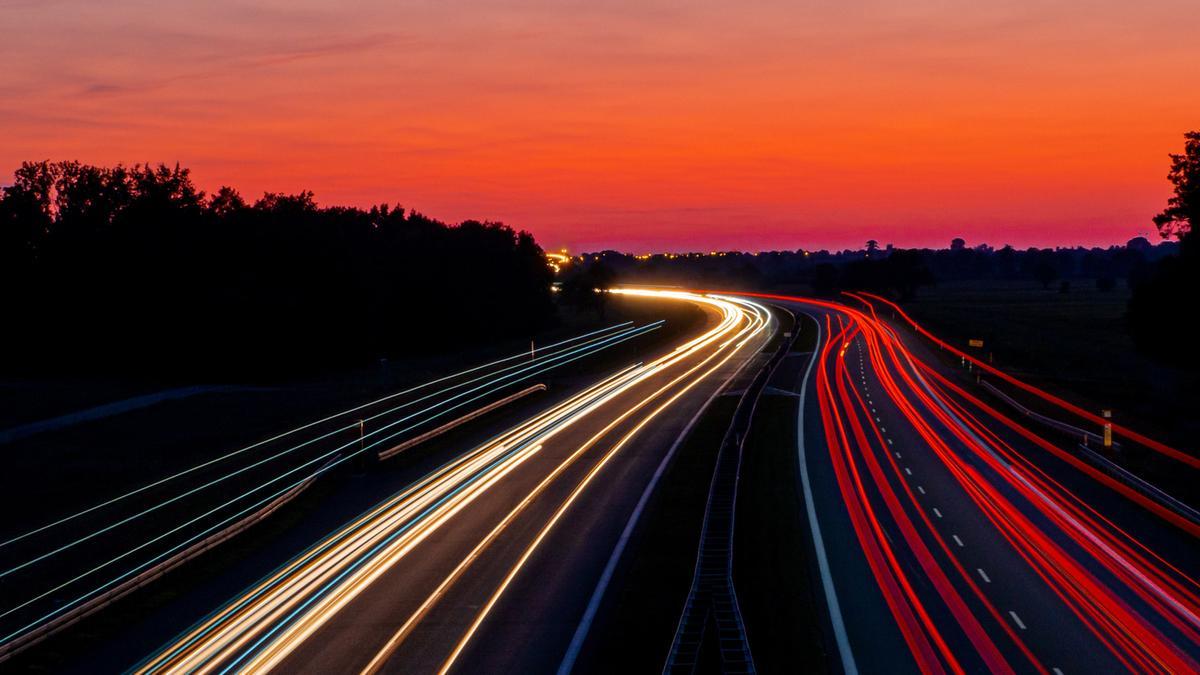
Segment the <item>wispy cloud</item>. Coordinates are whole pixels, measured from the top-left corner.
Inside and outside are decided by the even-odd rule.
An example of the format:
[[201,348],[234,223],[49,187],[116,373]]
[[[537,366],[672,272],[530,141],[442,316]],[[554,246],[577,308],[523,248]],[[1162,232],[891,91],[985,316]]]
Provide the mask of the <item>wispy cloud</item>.
[[244,71],[269,68],[293,63],[355,54],[387,46],[395,46],[404,40],[403,36],[393,33],[376,33],[357,37],[334,40],[297,47],[290,45],[259,47],[238,52],[215,54],[208,58],[196,59],[206,64],[201,68],[182,66],[178,72],[165,76],[138,80],[133,82],[89,82],[80,86],[80,93],[91,95],[118,95],[150,91],[181,81],[193,82],[199,80],[240,74]]

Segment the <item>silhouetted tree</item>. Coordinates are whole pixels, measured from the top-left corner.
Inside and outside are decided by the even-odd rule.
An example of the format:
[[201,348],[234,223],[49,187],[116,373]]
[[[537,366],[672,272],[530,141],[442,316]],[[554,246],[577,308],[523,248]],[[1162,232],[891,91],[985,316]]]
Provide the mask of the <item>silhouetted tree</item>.
[[58,168],[48,162],[31,163],[26,161],[15,173],[13,184],[3,190],[3,197],[0,201],[0,272],[6,288],[24,278],[43,245],[52,225],[53,191],[58,175]]
[[1200,221],[1200,131],[1185,133],[1185,146],[1183,154],[1171,154],[1172,165],[1168,177],[1174,188],[1174,194],[1169,198],[1167,208],[1153,219],[1160,233],[1165,238],[1174,237],[1181,240],[1192,231],[1196,223]]
[[1058,271],[1050,260],[1043,258],[1035,262],[1032,267],[1032,274],[1035,280],[1042,284],[1044,289],[1048,289],[1051,283],[1059,278]]
[[211,214],[219,218],[226,218],[246,208],[246,203],[240,194],[236,189],[226,186],[222,186],[210,199],[208,203],[208,208]]
[[612,267],[602,260],[595,261],[578,267],[562,282],[561,291],[565,302],[581,310],[594,310],[602,319],[605,315],[609,296],[607,291],[615,285],[617,276]]
[[1016,278],[1018,268],[1017,253],[1013,246],[1009,245],[1005,245],[995,254],[997,271],[1001,278],[1008,279]]
[[1200,352],[1192,346],[1192,341],[1181,338],[1177,317],[1200,296],[1200,253],[1197,243],[1196,225],[1200,222],[1200,132],[1190,132],[1185,135],[1185,148],[1183,154],[1171,155],[1172,166],[1168,178],[1175,188],[1165,210],[1153,219],[1163,239],[1177,238],[1180,244],[1179,255],[1164,258],[1151,268],[1143,267],[1133,270],[1130,277],[1133,290],[1128,307],[1127,318],[1131,336],[1142,351],[1168,363],[1195,368],[1200,366]]
[[1150,251],[1153,247],[1149,240],[1141,236],[1130,239],[1126,244],[1126,249],[1133,252],[1144,254]]

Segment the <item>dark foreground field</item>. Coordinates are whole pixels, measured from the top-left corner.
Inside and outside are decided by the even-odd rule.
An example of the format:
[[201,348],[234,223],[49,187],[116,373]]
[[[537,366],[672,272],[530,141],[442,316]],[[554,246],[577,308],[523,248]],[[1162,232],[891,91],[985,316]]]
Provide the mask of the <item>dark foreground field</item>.
[[[903,305],[913,318],[947,340],[964,346],[971,337],[985,340],[980,356],[994,356],[994,365],[1091,410],[1113,409],[1114,419],[1183,449],[1196,450],[1200,423],[1196,410],[1200,402],[1197,374],[1166,367],[1136,350],[1125,328],[1125,312],[1130,292],[1123,286],[1108,292],[1097,291],[1094,282],[1076,281],[1066,294],[1054,287],[1048,290],[1031,281],[951,282],[922,290],[918,298]],[[1170,318],[1180,324],[1181,343],[1161,346],[1165,350],[1185,348],[1183,325],[1188,317]]]

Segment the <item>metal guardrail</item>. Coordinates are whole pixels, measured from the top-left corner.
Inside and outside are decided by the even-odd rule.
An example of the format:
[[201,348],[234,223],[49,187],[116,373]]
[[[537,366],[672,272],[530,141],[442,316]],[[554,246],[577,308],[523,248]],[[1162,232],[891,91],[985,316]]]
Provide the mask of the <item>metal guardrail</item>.
[[[1185,503],[1105,457],[1084,443],[1076,444],[1076,450],[1081,457],[1103,472],[1187,520],[1200,526],[1200,512]],[[1103,440],[1102,436],[1067,423],[1043,415],[1029,409],[988,382],[981,381],[982,387],[1022,414],[1042,424],[1076,437],[1081,437],[1099,443]],[[1113,447],[1120,450],[1120,445],[1114,441]]]
[[[225,528],[199,541],[152,567],[29,632],[5,644],[0,646],[0,663],[60,631],[111,605],[135,591],[155,581],[174,569],[212,549],[268,517],[297,497],[321,476],[326,469],[340,460],[339,456],[332,458],[313,473],[311,477],[257,510]],[[537,384],[486,405],[441,426],[379,453],[379,459],[388,459],[405,450],[471,421],[527,395],[548,389],[545,384]]]
[[[1076,437],[1085,439],[1085,442],[1094,442],[1098,444],[1103,443],[1103,436],[1095,433],[1038,413],[1017,402],[1014,398],[1003,392],[989,382],[981,380],[979,385],[1025,416],[1046,426]],[[1121,450],[1121,443],[1114,441],[1112,445],[1114,449]]]
[[0,663],[35,644],[109,606],[138,589],[151,583],[169,572],[233,537],[268,517],[298,496],[317,479],[322,471],[336,461],[335,457],[324,465],[308,479],[259,509],[219,532],[214,533],[119,585],[0,647]]
[[427,432],[378,453],[378,459],[382,461],[390,458],[412,447],[438,436],[519,399],[536,392],[547,390],[547,386],[543,384],[536,384],[478,409]]
[[708,629],[715,628],[722,673],[752,673],[756,671],[733,582],[732,569],[736,503],[743,447],[760,397],[775,370],[789,352],[797,336],[796,330],[792,337],[782,340],[778,349],[763,366],[741,396],[719,450],[706,506],[693,580],[663,673],[694,673],[699,669],[702,649]]

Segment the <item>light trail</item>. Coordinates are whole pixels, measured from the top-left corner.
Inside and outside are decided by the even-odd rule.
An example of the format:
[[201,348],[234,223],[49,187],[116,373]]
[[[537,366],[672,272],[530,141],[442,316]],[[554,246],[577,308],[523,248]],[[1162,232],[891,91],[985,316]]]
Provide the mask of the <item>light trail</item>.
[[[591,439],[575,449],[566,460],[554,464],[545,477],[519,503],[436,588],[401,629],[398,645],[409,628],[469,566],[472,560],[512,522],[536,496],[616,426],[673,389],[663,403],[622,436],[594,466],[541,531],[538,542],[599,471],[637,431],[740,350],[768,326],[767,310],[742,300],[701,296],[683,292],[622,289],[621,293],[705,304],[721,313],[717,326],[660,358],[615,375],[463,455],[351,523],[188,632],[139,667],[138,672],[264,672],[276,666],[423,541],[484,493],[505,483],[504,477],[528,464],[563,431],[603,410],[612,417]],[[683,364],[691,364],[650,394],[629,400],[628,394]],[[491,606],[503,591],[506,581],[492,598]],[[460,653],[468,634],[453,653]],[[525,560],[536,546],[536,541],[526,552]],[[519,570],[519,565],[506,578],[511,579]]]
[[[297,427],[151,482],[73,513],[0,542],[0,549],[8,546],[129,498],[268,444],[322,424],[446,381],[517,359],[527,357],[528,353],[523,351],[516,354],[425,382]],[[543,349],[550,349],[629,326],[633,323],[627,321],[547,345]],[[356,419],[352,424],[340,428],[336,431],[344,431],[357,427]]]
[[[368,422],[440,396],[434,403],[325,451],[260,482],[158,533],[146,533],[136,545],[8,606],[0,612],[0,620],[31,607],[92,576],[199,525],[202,529],[78,596],[57,602],[54,608],[22,624],[0,638],[0,647],[177,553],[305,483],[362,454],[469,404],[489,397],[506,388],[660,328],[662,321],[638,326],[626,322],[547,345],[538,356],[525,363],[503,366],[514,359],[529,358],[525,352],[439,378],[302,426],[151,483],[4,542],[12,543],[114,504],[188,474],[317,425],[455,378],[492,368],[484,374],[449,385],[365,418]],[[226,481],[344,431],[359,428],[358,420],[191,488],[0,571],[0,579],[26,569]],[[203,522],[248,499],[258,500],[206,526]],[[284,486],[260,498],[256,497],[280,483]]]
[[[1200,586],[1188,570],[1168,562],[1168,557],[1114,522],[1047,472],[1005,434],[1011,433],[1105,487],[1193,536],[1194,532],[1173,513],[1100,473],[983,403],[911,352],[892,328],[878,318],[870,301],[863,310],[814,299],[746,294],[813,307],[831,337],[815,356],[816,386],[824,436],[840,496],[871,577],[918,668],[927,672],[964,672],[979,669],[1000,673],[1028,667],[1043,673],[1056,669],[1045,663],[1046,631],[1062,630],[1070,620],[1123,668],[1143,672],[1195,672],[1200,666]],[[972,532],[974,541],[989,536],[1002,543],[1008,567],[978,575],[988,583],[982,588],[962,560],[962,545],[948,546],[945,536],[961,542],[956,533],[939,531],[944,515],[924,500],[932,466],[942,473],[940,500],[956,498],[958,516],[986,524]],[[1025,588],[1024,593],[1039,593],[1058,608],[1049,625],[1036,625],[1026,612],[1000,606],[1003,573],[1022,565],[1042,586]],[[918,496],[908,458],[902,466],[889,450],[891,433],[885,438],[878,411],[884,401],[919,443],[905,443],[905,455],[927,463]],[[864,398],[867,364],[874,376],[873,399]],[[852,347],[867,357],[853,372],[850,365]],[[1040,632],[1039,648],[1034,647],[1029,635]],[[1126,429],[1125,438],[1146,438]],[[1003,434],[987,424],[999,421]],[[887,427],[896,433],[895,419]]]
[[[353,558],[354,554],[376,547],[390,536],[394,540],[431,513],[430,507],[441,503],[476,482],[490,470],[503,469],[515,458],[524,459],[538,434],[565,422],[602,398],[637,369],[627,369],[438,469],[375,509],[351,523],[322,543],[284,568],[191,632],[173,648],[144,666],[147,671],[161,668],[160,661],[174,658],[199,640],[208,639],[210,648],[191,659],[204,658],[211,652],[211,634],[220,621],[225,621],[227,633],[237,645],[243,644],[242,628],[253,627],[253,618],[279,617],[289,606],[301,604],[302,598],[288,606],[288,595],[316,587],[334,576],[336,563],[348,560],[362,564],[370,558]],[[392,526],[405,529],[394,532],[388,530]]]
[[[719,356],[724,356],[698,377],[690,381],[637,423],[632,429],[622,436],[574,488],[528,546],[481,610],[439,670],[442,675],[449,672],[456,661],[510,584],[555,525],[601,470],[639,431],[691,389],[734,357],[747,340],[767,329],[770,323],[770,312],[760,305],[733,298],[723,298],[740,304],[752,313],[753,319],[741,330],[725,342],[721,348],[734,345],[727,353],[716,351],[693,367],[639,402],[623,415],[621,419],[650,403],[659,396]],[[614,422],[587,441],[560,468],[573,461],[613,427]]]
[[[448,589],[501,533],[524,511],[527,506],[573,464],[616,426],[694,373],[722,353],[718,350],[668,383],[623,412],[577,448],[533,489],[504,518],[455,568],[420,605],[362,671],[362,675],[374,675],[399,647],[411,631]],[[721,360],[672,396],[669,400],[639,422],[635,428],[622,437],[560,507],[522,557],[520,563],[510,571],[487,605],[490,610],[529,556],[561,516],[603,465],[638,431],[680,397],[725,363],[736,354],[736,349],[727,353]],[[765,310],[753,303],[750,307],[755,317],[752,323],[740,330],[744,334],[751,335],[766,329],[768,319],[764,318]],[[459,642],[444,670],[448,667],[465,646],[488,613],[484,609],[468,632]],[[631,288],[616,291],[632,294],[636,293]]]
[[1186,453],[1139,433],[1132,429],[1112,422],[1018,379],[938,338],[915,321],[892,301],[873,294],[863,292],[863,296],[884,304],[891,308],[920,334],[930,339],[943,348],[989,373],[1062,409],[1098,425],[1110,424],[1114,434],[1125,437],[1169,458],[1173,459],[1195,469],[1200,469],[1200,458]]

